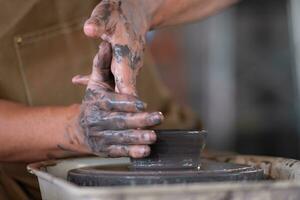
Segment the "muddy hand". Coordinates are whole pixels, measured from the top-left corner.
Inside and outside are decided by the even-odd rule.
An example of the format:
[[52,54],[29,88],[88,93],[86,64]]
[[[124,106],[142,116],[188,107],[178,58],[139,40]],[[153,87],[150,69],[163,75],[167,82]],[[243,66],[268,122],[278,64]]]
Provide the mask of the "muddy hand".
[[93,64],[93,70],[88,82],[85,97],[82,104],[79,122],[80,125],[83,130],[86,144],[92,152],[97,155],[103,156],[118,157],[122,156],[141,157],[147,156],[150,152],[149,144],[155,142],[156,136],[154,132],[150,130],[139,130],[139,128],[143,128],[159,124],[163,119],[162,113],[156,112],[150,113],[144,112],[146,105],[135,97],[131,95],[125,95],[116,93],[112,90],[114,83],[111,79],[110,65],[111,57],[111,49],[110,44],[106,42],[101,43],[98,54],[95,57]]
[[148,30],[148,21],[139,2],[135,0],[128,0],[124,1],[118,0],[102,0],[93,11],[90,18],[85,22],[84,31],[87,36],[95,38],[100,38],[112,44],[113,54],[111,69],[115,79],[115,91],[122,94],[137,95],[136,88],[136,76],[143,63],[143,56],[145,44],[145,35]]

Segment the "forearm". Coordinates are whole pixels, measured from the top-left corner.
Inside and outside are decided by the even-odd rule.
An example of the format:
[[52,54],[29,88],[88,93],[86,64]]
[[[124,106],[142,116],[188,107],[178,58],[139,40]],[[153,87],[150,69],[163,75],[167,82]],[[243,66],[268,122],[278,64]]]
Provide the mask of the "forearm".
[[74,128],[74,118],[79,111],[79,106],[61,107],[27,107],[22,105],[0,100],[0,161],[26,161],[43,160],[51,158],[55,158],[64,157],[70,155],[71,153],[61,149],[65,146],[68,146],[68,138]]
[[174,25],[186,23],[202,19],[211,15],[225,8],[234,3],[238,2],[238,0],[154,0],[156,1],[150,0],[144,0],[145,2],[144,6],[148,13],[150,24],[150,29],[154,29],[163,27],[171,25]]

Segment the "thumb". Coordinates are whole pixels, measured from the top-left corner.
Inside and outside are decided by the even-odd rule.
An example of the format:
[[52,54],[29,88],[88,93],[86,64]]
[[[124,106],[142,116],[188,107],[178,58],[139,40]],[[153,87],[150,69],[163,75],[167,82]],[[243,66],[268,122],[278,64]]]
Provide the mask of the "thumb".
[[114,76],[115,80],[115,86],[116,84],[115,90],[120,93],[122,94],[126,94],[130,95],[137,96],[136,81],[137,76],[140,69],[143,63],[142,61],[143,55],[143,48],[134,50],[127,45],[114,44],[113,47],[113,57],[111,66],[111,70]]
[[94,56],[92,72],[90,77],[87,88],[100,87],[104,89],[108,89],[113,90],[114,85],[114,81],[113,74],[112,76],[110,65],[111,67],[112,51],[111,46],[108,42],[104,41],[99,45],[99,50],[95,57]]
[[104,33],[105,29],[105,28],[110,20],[110,15],[114,7],[109,2],[103,1],[96,6],[92,13],[90,17],[85,23],[84,28],[84,32],[87,36],[95,38],[100,38],[103,33]]
[[89,81],[90,77],[90,75],[77,75],[72,78],[72,83],[76,85],[87,85]]

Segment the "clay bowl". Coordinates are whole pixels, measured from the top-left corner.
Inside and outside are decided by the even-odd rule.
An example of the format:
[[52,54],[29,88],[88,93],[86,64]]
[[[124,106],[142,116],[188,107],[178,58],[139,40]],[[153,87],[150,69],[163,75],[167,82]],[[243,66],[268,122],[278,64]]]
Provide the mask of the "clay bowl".
[[131,158],[131,170],[172,170],[193,169],[198,168],[200,164],[200,156],[201,152],[204,148],[207,135],[207,132],[203,130],[202,131],[196,130],[156,130],[157,140],[155,144],[151,145],[151,152],[150,156],[141,159],[137,159]]

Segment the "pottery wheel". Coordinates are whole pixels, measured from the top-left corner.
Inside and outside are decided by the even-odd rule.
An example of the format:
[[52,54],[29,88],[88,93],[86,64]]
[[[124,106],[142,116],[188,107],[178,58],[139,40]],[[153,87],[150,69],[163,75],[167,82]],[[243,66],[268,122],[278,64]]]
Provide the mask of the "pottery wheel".
[[263,170],[261,169],[245,165],[217,162],[209,160],[202,160],[200,168],[196,169],[182,170],[152,170],[154,171],[135,170],[130,168],[130,164],[123,165],[98,166],[81,168],[70,170],[68,174],[68,180],[73,183],[80,186],[115,186],[138,185],[166,184],[187,183],[210,182],[233,181],[252,181],[265,179],[264,178]]

